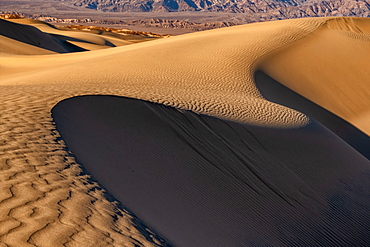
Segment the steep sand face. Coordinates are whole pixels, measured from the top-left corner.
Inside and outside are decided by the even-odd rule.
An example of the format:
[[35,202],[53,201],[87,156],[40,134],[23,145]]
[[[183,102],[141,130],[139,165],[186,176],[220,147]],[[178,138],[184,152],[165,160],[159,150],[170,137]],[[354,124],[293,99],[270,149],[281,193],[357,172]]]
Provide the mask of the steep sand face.
[[314,121],[300,129],[284,129],[264,128],[223,120],[133,99],[109,96],[83,96],[64,100],[52,109],[58,130],[80,162],[111,192],[142,219],[177,246],[279,246],[284,245],[333,246],[348,245],[361,246],[367,244],[369,230],[367,226],[369,218],[368,192],[365,188],[369,188],[370,162],[327,129]]
[[0,39],[1,45],[0,49],[1,51],[0,52],[4,52],[8,54],[17,54],[32,55],[36,54],[40,55],[45,54],[51,54],[55,53],[55,52],[37,47],[26,43],[9,38],[5,36],[1,36]]
[[339,137],[350,145],[368,159],[370,160],[370,140],[369,136],[348,122],[315,103],[286,87],[266,74],[260,71],[257,71],[254,76],[255,82],[258,88],[266,99],[273,102],[299,111],[307,115],[312,119],[315,119],[333,132]]
[[261,63],[260,68],[275,79],[289,88],[327,109],[342,118],[348,121],[368,135],[370,135],[370,53],[370,23],[368,19],[356,18],[338,18],[329,21],[319,29],[304,39],[297,42],[290,46],[280,50],[269,56]]
[[[6,52],[16,54],[35,54],[60,53],[67,52],[67,50],[60,42],[49,35],[45,33],[34,27],[27,25],[21,25],[17,24],[4,20],[0,19],[1,31],[0,30],[1,43],[0,52]],[[22,46],[18,48],[20,42],[24,44],[28,49],[23,48]],[[15,43],[9,42],[14,39]],[[43,51],[39,50],[43,49]]]
[[[281,69],[281,75],[270,65],[282,66],[286,62],[279,51],[290,47],[294,50],[306,39],[307,44],[334,41],[325,32],[342,37],[346,44],[356,44],[356,48],[350,48],[358,55],[339,53],[348,65],[357,64],[360,69],[362,60],[358,60],[368,47],[368,42],[360,41],[341,35],[342,31],[328,28],[331,18],[317,18],[255,24],[191,34],[127,46],[76,53],[26,56],[2,53],[0,58],[1,110],[1,133],[5,138],[1,140],[1,172],[2,198],[0,202],[1,241],[11,246],[28,246],[32,244],[47,246],[52,242],[56,246],[109,246],[160,245],[160,238],[139,224],[136,218],[108,198],[99,184],[83,172],[55,130],[50,114],[51,108],[61,100],[77,95],[92,94],[118,95],[146,100],[239,122],[245,124],[284,129],[288,132],[309,125],[310,119],[302,113],[268,101],[262,97],[254,82],[254,70],[261,68],[278,80],[277,75],[286,80],[285,70]],[[350,110],[362,112],[367,101],[360,98],[360,103],[349,100]],[[364,94],[369,88],[362,86],[368,74],[360,73],[352,76],[360,82]],[[366,30],[368,19],[356,19],[349,27],[359,24],[360,30]],[[355,89],[343,86],[349,93],[345,98],[357,97]],[[354,122],[368,121],[368,117],[359,112],[354,114],[364,120]],[[327,56],[336,56],[338,50],[327,50]],[[292,159],[274,152],[275,159]],[[336,70],[345,77],[348,70]],[[304,74],[307,67],[296,67]],[[90,36],[86,36],[87,43],[91,44]],[[318,69],[314,60],[311,67]],[[303,91],[310,91],[302,84]],[[316,157],[312,157],[312,163],[316,162]],[[282,64],[276,64],[281,57]],[[264,58],[263,63],[259,63],[260,58]],[[320,84],[317,80],[313,88]],[[336,81],[329,80],[332,86]],[[308,98],[317,94],[311,93]]]

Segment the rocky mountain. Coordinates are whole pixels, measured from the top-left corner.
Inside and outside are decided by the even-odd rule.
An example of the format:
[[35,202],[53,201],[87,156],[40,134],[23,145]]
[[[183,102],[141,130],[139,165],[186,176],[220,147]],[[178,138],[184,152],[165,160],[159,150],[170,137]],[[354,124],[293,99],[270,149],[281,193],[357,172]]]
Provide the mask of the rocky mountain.
[[118,12],[169,12],[192,11],[227,12],[232,13],[244,13],[252,15],[259,19],[281,19],[303,17],[328,16],[351,16],[370,17],[370,0],[54,0],[76,6],[105,11]]
[[221,22],[212,22],[200,23],[181,20],[173,20],[154,18],[149,19],[121,20],[95,20],[88,18],[79,19],[75,18],[60,18],[36,14],[28,14],[16,12],[4,12],[0,11],[0,19],[14,19],[25,18],[38,20],[58,25],[61,25],[68,28],[90,31],[94,30],[105,31],[116,33],[154,37],[162,37],[171,36],[168,34],[163,35],[150,32],[134,31],[127,29],[121,29],[101,27],[100,25],[106,26],[110,26],[114,25],[131,27],[134,29],[138,27],[157,28],[180,29],[188,29],[192,31],[201,31],[237,25],[237,23],[225,21]]

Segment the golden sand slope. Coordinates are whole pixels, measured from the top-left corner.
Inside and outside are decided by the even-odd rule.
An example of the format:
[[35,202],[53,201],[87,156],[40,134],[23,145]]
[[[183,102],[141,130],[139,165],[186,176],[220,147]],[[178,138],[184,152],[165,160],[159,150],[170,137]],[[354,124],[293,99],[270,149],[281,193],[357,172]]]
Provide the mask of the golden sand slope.
[[[75,95],[92,94],[111,94],[137,98],[255,125],[285,128],[296,128],[306,125],[310,119],[301,113],[265,100],[256,87],[253,78],[254,71],[261,68],[293,89],[314,100],[351,122],[368,134],[370,125],[363,124],[368,121],[368,99],[357,92],[358,87],[365,96],[370,91],[367,72],[362,69],[370,67],[368,60],[360,59],[370,46],[369,37],[364,30],[368,30],[369,19],[355,19],[315,18],[253,24],[185,35],[127,46],[79,53],[22,56],[1,52],[0,62],[1,84],[1,130],[2,136],[0,149],[1,157],[1,170],[0,177],[2,189],[0,205],[0,241],[12,246],[46,246],[53,240],[53,246],[61,246],[66,242],[71,246],[120,246],[137,244],[148,245],[157,237],[145,238],[140,227],[136,227],[128,214],[109,202],[96,184],[91,183],[89,179],[80,175],[81,169],[67,151],[55,130],[49,111],[58,101]],[[326,56],[318,59],[337,68],[327,75],[315,58],[315,48],[319,43]],[[330,27],[338,22],[348,21],[345,31]],[[90,44],[100,43],[84,33],[82,40],[86,38]],[[335,59],[338,53],[351,72]],[[351,86],[337,86],[337,79],[341,85],[351,77]],[[307,55],[311,63],[295,59]],[[299,53],[306,45],[310,47],[308,53]],[[348,103],[331,105],[332,99]],[[296,89],[292,83],[300,81],[304,82]],[[44,32],[51,32],[49,27],[43,26]],[[320,79],[325,78],[325,86],[315,75]],[[335,41],[333,49],[327,46]],[[287,48],[286,54],[281,52]],[[363,30],[360,35],[358,29]]]
[[[5,72],[2,80],[2,84],[21,84],[70,83],[74,85],[81,85],[92,84],[91,87],[109,84],[114,84],[120,87],[125,91],[124,95],[167,104],[217,116],[259,124],[290,127],[305,124],[308,120],[303,114],[271,103],[263,99],[253,82],[253,67],[257,59],[280,47],[300,39],[314,30],[324,23],[325,19],[313,20],[302,20],[291,22],[256,24],[225,29],[221,31],[215,30],[176,37],[114,49],[104,50],[83,54],[69,54],[61,56],[52,56],[4,57],[2,63],[5,69],[11,71],[23,64],[29,72],[9,75]],[[43,69],[35,75],[34,70],[39,70]],[[148,88],[142,91],[142,87]]]
[[272,56],[268,56],[261,64],[261,69],[281,83],[351,123],[364,132],[370,135],[370,42],[370,28],[369,19],[359,18],[338,18],[328,22],[314,33],[290,46],[275,52]]

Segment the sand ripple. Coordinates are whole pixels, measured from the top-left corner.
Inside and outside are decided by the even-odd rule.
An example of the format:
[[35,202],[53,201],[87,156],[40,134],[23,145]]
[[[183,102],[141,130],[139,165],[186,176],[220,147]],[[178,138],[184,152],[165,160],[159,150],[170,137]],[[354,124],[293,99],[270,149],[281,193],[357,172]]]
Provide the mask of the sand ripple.
[[115,201],[109,200],[104,189],[88,175],[84,173],[72,154],[66,150],[65,145],[55,128],[49,112],[53,105],[68,95],[72,96],[74,92],[49,89],[43,87],[21,86],[3,86],[0,92],[2,100],[1,111],[2,116],[1,125],[2,139],[0,149],[1,184],[0,203],[0,241],[10,246],[50,246],[51,242],[55,246],[154,246],[161,241],[133,216]]

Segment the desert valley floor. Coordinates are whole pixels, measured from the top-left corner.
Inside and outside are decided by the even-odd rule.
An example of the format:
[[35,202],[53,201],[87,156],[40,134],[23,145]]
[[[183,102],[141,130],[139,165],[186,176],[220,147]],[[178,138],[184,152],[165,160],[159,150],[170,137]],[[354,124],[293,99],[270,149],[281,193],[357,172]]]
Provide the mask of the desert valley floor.
[[106,32],[59,29],[43,22],[25,19],[0,20],[0,121],[0,246],[315,246],[366,246],[370,241],[370,28],[370,18],[327,17],[289,20],[250,24],[163,38],[113,34]]

